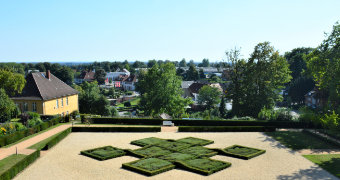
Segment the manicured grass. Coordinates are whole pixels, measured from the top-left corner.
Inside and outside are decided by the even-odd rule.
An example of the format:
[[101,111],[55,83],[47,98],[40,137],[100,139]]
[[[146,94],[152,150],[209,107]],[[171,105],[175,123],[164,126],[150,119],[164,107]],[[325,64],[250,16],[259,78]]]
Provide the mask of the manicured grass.
[[178,151],[191,147],[192,145],[190,144],[178,142],[172,142],[167,141],[157,144],[154,145],[157,146],[173,151]]
[[81,154],[98,160],[105,160],[114,158],[118,157],[123,156],[126,154],[124,150],[114,147],[110,146],[106,146],[104,147],[103,147],[81,151]]
[[140,146],[144,147],[142,146],[152,145],[164,142],[167,140],[163,139],[162,139],[154,137],[148,137],[150,138],[146,138],[138,140],[132,141],[131,144]]
[[[138,98],[134,98],[134,99],[130,101],[131,105],[131,106],[135,106],[139,104],[140,100],[139,96]],[[115,107],[124,107],[124,102],[119,104]]]
[[195,145],[199,145],[204,146],[209,144],[213,144],[214,142],[214,141],[202,139],[193,137],[187,137],[185,138],[184,138],[176,140],[176,142],[181,142],[190,144]]
[[9,156],[4,159],[0,160],[0,174],[2,174],[10,168],[14,166],[17,163],[26,157],[26,155],[18,154],[19,155],[14,154],[10,156]]
[[311,149],[337,149],[338,147],[323,141],[306,133],[302,132],[295,132],[283,131],[279,131],[277,132],[270,132],[264,133],[267,135],[272,137],[279,142],[289,148],[294,149],[292,150]]
[[328,154],[326,155],[303,155],[304,157],[313,162],[332,174],[340,178],[340,154]]
[[44,130],[39,132],[23,138],[21,140],[17,141],[16,142],[2,147],[3,148],[7,148],[19,143],[26,140],[36,136],[43,133],[48,131],[61,125],[67,124],[69,123],[59,123],[59,124],[52,126]]
[[166,160],[171,162],[178,161],[188,160],[197,158],[196,156],[192,154],[188,154],[180,153],[174,152],[176,153],[173,153],[165,155],[158,157],[160,159]]

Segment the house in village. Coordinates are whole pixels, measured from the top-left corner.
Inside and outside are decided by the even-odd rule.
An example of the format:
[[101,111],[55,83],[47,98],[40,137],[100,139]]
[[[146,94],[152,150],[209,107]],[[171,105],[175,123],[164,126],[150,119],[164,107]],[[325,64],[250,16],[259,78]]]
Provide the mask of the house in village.
[[83,71],[78,78],[75,78],[75,82],[76,84],[80,84],[84,82],[84,81],[89,82],[91,82],[95,80],[95,71]]
[[310,91],[306,94],[305,95],[305,105],[312,108],[320,108],[324,107],[327,103],[327,98],[324,96],[322,94],[317,88],[315,88],[311,91]]
[[220,92],[223,92],[223,90],[220,84],[221,83],[211,83],[203,81],[200,81],[192,83],[189,87],[190,96],[188,97],[191,97],[194,102],[197,102],[198,101],[199,91],[202,87],[206,85],[217,88]]
[[63,116],[71,113],[74,111],[78,111],[78,91],[77,91],[56,77],[47,70],[47,73],[43,72],[35,72],[31,73],[26,76],[26,83],[23,89],[21,94],[18,94],[12,97],[11,98],[19,108],[23,112],[29,111],[36,112],[42,115],[56,115],[58,114]]

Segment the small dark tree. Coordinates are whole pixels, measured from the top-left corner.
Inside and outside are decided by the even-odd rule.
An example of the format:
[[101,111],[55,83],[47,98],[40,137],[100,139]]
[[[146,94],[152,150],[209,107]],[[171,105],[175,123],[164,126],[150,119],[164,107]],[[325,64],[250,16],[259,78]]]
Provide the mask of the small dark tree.
[[226,115],[226,110],[225,99],[226,98],[222,97],[219,109],[220,115],[223,119]]
[[131,107],[131,103],[128,101],[124,103],[124,106],[127,107]]

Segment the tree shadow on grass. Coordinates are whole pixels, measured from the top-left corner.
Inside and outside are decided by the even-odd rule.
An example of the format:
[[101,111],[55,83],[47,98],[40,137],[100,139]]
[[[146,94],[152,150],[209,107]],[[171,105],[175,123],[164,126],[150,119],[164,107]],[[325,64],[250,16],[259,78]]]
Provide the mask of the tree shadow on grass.
[[340,158],[331,158],[330,160],[322,162],[323,163],[317,164],[321,167],[331,173],[339,178],[340,178]]
[[290,153],[295,154],[296,152],[288,148],[284,145],[282,144],[278,141],[272,137],[265,133],[261,133],[265,136],[259,138],[262,140],[260,141],[265,142],[269,142],[270,144],[270,146],[280,149],[285,149],[290,152]]
[[319,167],[315,166],[312,167],[308,169],[304,169],[300,170],[299,171],[291,175],[283,175],[277,176],[276,180],[277,179],[282,180],[299,180],[303,179],[310,180],[337,180],[338,178],[328,173],[324,170]]

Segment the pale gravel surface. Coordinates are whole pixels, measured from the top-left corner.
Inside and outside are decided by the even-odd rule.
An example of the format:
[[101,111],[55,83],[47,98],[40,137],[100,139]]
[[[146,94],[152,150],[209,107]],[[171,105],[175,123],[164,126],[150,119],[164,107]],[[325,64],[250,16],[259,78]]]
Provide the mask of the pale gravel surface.
[[[87,180],[100,179],[116,179],[120,180],[131,179],[159,179],[163,180],[202,179],[232,179],[243,180],[254,179],[258,180],[273,179],[338,179],[322,169],[308,160],[302,157],[299,153],[291,151],[272,139],[260,133],[169,133],[163,132],[161,133],[72,133],[51,150],[22,172],[16,176],[15,180],[30,179],[38,180],[59,179],[66,180],[71,179],[78,180],[89,179]],[[109,145],[124,148],[135,149],[139,147],[129,144],[130,141],[147,137],[156,137],[174,139],[182,138],[187,136],[209,139],[216,142],[206,147],[211,147],[222,148],[236,144],[268,150],[265,154],[250,160],[243,160],[222,156],[215,156],[212,158],[233,163],[231,167],[216,173],[209,176],[202,176],[195,173],[177,169],[173,170],[151,177],[147,177],[121,168],[122,163],[130,162],[138,158],[126,156],[104,161],[99,161],[80,155],[80,151],[92,148]]]

